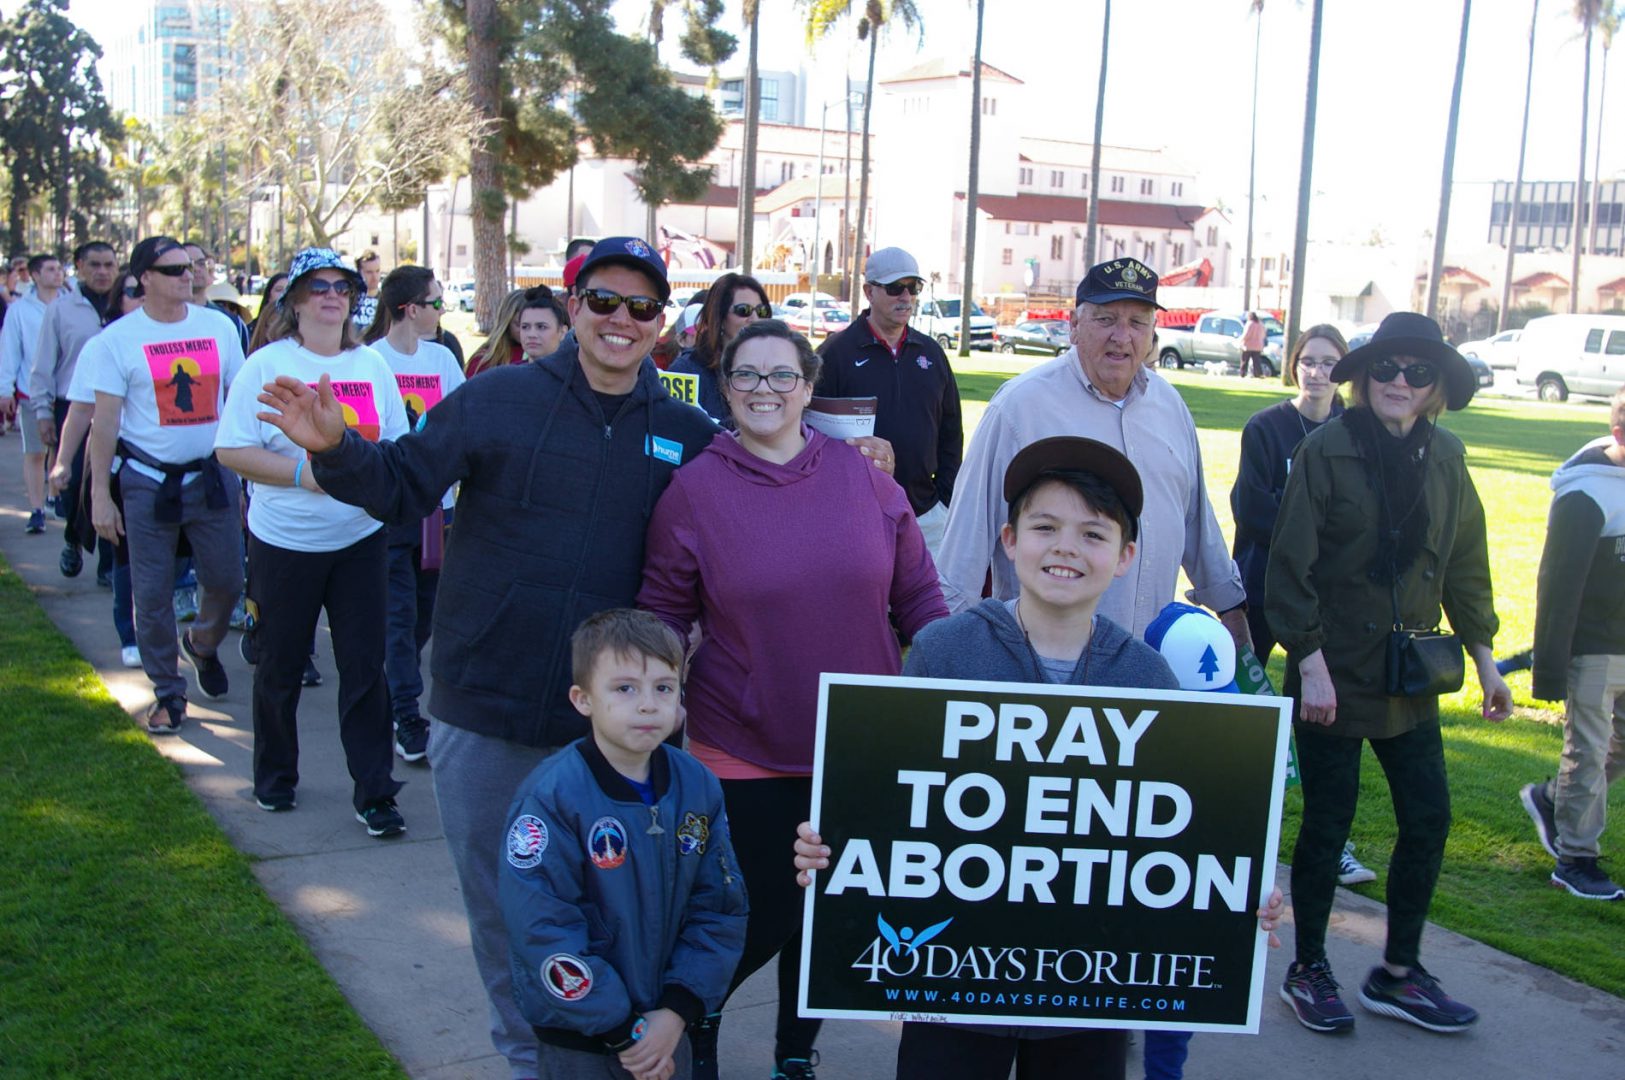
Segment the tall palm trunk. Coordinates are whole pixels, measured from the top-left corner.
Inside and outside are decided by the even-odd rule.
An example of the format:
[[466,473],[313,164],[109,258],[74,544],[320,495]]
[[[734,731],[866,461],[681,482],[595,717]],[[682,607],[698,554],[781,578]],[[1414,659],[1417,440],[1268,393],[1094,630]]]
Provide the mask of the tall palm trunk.
[[1453,175],[1453,169],[1469,31],[1471,0],[1464,0],[1457,62],[1447,126],[1442,173],[1440,198],[1428,284],[1425,313],[1434,318],[1438,318],[1438,298],[1443,270]]
[[1090,194],[1088,203],[1085,248],[1085,267],[1091,267],[1097,263],[1098,214],[1105,92],[1107,81],[1107,65],[1109,46],[1111,0],[1105,0],[1099,74],[1090,177]]
[[1573,202],[1571,229],[1571,274],[1569,296],[1569,313],[1573,314],[1579,311],[1581,260],[1583,241],[1583,224],[1582,213],[1585,208],[1586,164],[1586,152],[1589,117],[1589,96],[1593,31],[1592,25],[1588,20],[1584,39],[1585,57],[1583,73],[1582,103],[1578,176]]
[[[739,193],[738,254],[741,271],[749,275],[754,265],[754,224],[759,113],[758,24],[758,4],[749,3],[745,12],[748,25],[748,46],[746,75],[743,156]],[[649,241],[653,243],[653,214],[651,210]]]
[[1253,305],[1252,296],[1252,276],[1255,227],[1256,173],[1256,150],[1258,123],[1258,94],[1261,51],[1262,14],[1264,0],[1255,0],[1253,7],[1255,19],[1255,46],[1249,150],[1249,177],[1244,265],[1243,308],[1250,311]]
[[[878,26],[871,24],[869,30],[869,53],[863,109],[860,162],[859,202],[854,234],[851,280],[855,282],[864,259],[865,231],[869,192],[870,130],[878,38]],[[860,307],[861,290],[854,289],[851,294],[850,313],[855,319]]]
[[976,237],[979,183],[979,161],[981,126],[981,74],[985,0],[976,0],[976,28],[972,69],[969,161],[967,184],[964,262],[959,339],[959,356],[968,358],[970,345],[970,325],[976,252]]
[[1301,327],[1303,290],[1312,181],[1316,114],[1318,101],[1318,75],[1324,0],[1313,0],[1306,100],[1300,166],[1300,173],[1288,320],[1284,344],[1289,352],[1295,343]]
[[1506,261],[1496,327],[1497,334],[1508,328],[1510,295],[1517,241],[1518,215],[1521,202],[1521,189],[1526,161],[1527,139],[1532,89],[1532,79],[1535,60],[1535,36],[1538,23],[1539,0],[1533,0],[1529,36],[1529,55],[1517,170],[1506,223],[1503,228],[1503,238],[1506,243]]
[[1604,134],[1606,130],[1604,121],[1606,98],[1606,82],[1612,33],[1605,29],[1602,47],[1602,61],[1599,82],[1598,107],[1598,125],[1592,172],[1593,180],[1591,196],[1588,243],[1587,250],[1591,253],[1596,253],[1601,179],[1600,167]]
[[494,143],[499,115],[499,68],[498,15],[496,0],[466,0],[467,40],[470,95],[476,118],[487,128],[471,141],[469,167],[471,188],[470,205],[474,260],[476,322],[483,332],[492,325],[502,289],[507,256],[504,228],[505,204]]

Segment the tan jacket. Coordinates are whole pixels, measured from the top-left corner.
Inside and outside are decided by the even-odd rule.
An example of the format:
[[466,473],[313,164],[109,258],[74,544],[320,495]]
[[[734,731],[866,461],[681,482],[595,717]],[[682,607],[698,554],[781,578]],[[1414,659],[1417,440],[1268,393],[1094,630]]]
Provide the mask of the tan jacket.
[[[1299,660],[1323,648],[1337,697],[1337,720],[1327,731],[1348,737],[1390,738],[1438,716],[1437,698],[1389,698],[1385,693],[1386,642],[1393,623],[1391,588],[1368,574],[1376,550],[1379,506],[1351,431],[1340,418],[1309,434],[1294,458],[1272,539],[1266,579],[1266,616],[1288,656],[1285,694],[1300,697]],[[1441,607],[1464,644],[1491,644],[1499,625],[1493,606],[1484,513],[1466,466],[1464,446],[1456,436],[1441,427],[1433,436],[1424,492],[1429,519],[1423,549],[1398,583],[1400,613],[1406,628],[1427,628],[1439,624]]]

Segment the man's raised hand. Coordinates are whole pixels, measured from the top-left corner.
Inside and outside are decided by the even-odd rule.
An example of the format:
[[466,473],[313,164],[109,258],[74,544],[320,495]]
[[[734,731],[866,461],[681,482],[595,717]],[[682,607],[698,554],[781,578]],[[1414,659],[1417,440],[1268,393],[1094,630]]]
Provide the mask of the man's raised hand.
[[276,427],[295,444],[312,453],[322,453],[336,448],[342,441],[346,427],[342,406],[333,395],[330,378],[325,372],[314,388],[292,376],[279,376],[272,382],[265,384],[257,399],[275,411],[258,411],[257,418]]

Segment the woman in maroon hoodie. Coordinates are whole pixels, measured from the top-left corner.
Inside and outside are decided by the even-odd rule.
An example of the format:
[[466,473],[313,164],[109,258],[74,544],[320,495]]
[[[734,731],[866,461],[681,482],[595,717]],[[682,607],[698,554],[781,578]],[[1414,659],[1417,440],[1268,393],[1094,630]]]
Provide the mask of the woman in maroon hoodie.
[[[704,632],[686,682],[688,748],[722,780],[734,845],[750,892],[750,922],[735,987],[781,951],[775,1076],[810,1077],[818,1022],[796,1018],[801,895],[784,869],[783,839],[809,812],[819,679],[822,672],[894,675],[901,671],[899,647],[887,611],[908,636],[947,613],[933,565],[906,497],[896,483],[853,448],[801,424],[821,364],[804,338],[774,319],[743,329],[722,356],[723,392],[739,430],[718,434],[702,454],[676,473],[651,518],[640,603],[685,636],[697,622]],[[696,1079],[715,1075],[716,1015],[692,1031]]]

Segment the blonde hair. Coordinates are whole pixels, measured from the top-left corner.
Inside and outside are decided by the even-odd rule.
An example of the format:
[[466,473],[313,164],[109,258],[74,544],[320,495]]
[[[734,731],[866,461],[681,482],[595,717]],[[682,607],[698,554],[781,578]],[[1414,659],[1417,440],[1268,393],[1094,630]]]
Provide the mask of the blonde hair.
[[[282,300],[269,315],[270,323],[263,342],[256,344],[251,341],[251,351],[265,344],[291,337],[300,343],[304,343],[298,329],[298,318],[294,307],[309,297],[310,274],[305,274],[290,285]],[[352,318],[347,314],[342,324],[340,350],[347,351],[362,344],[361,338]],[[261,315],[261,322],[267,317]]]
[[516,289],[505,296],[499,305],[491,333],[470,357],[465,374],[470,378],[483,371],[512,363],[522,356],[514,328],[525,305],[526,290]]

